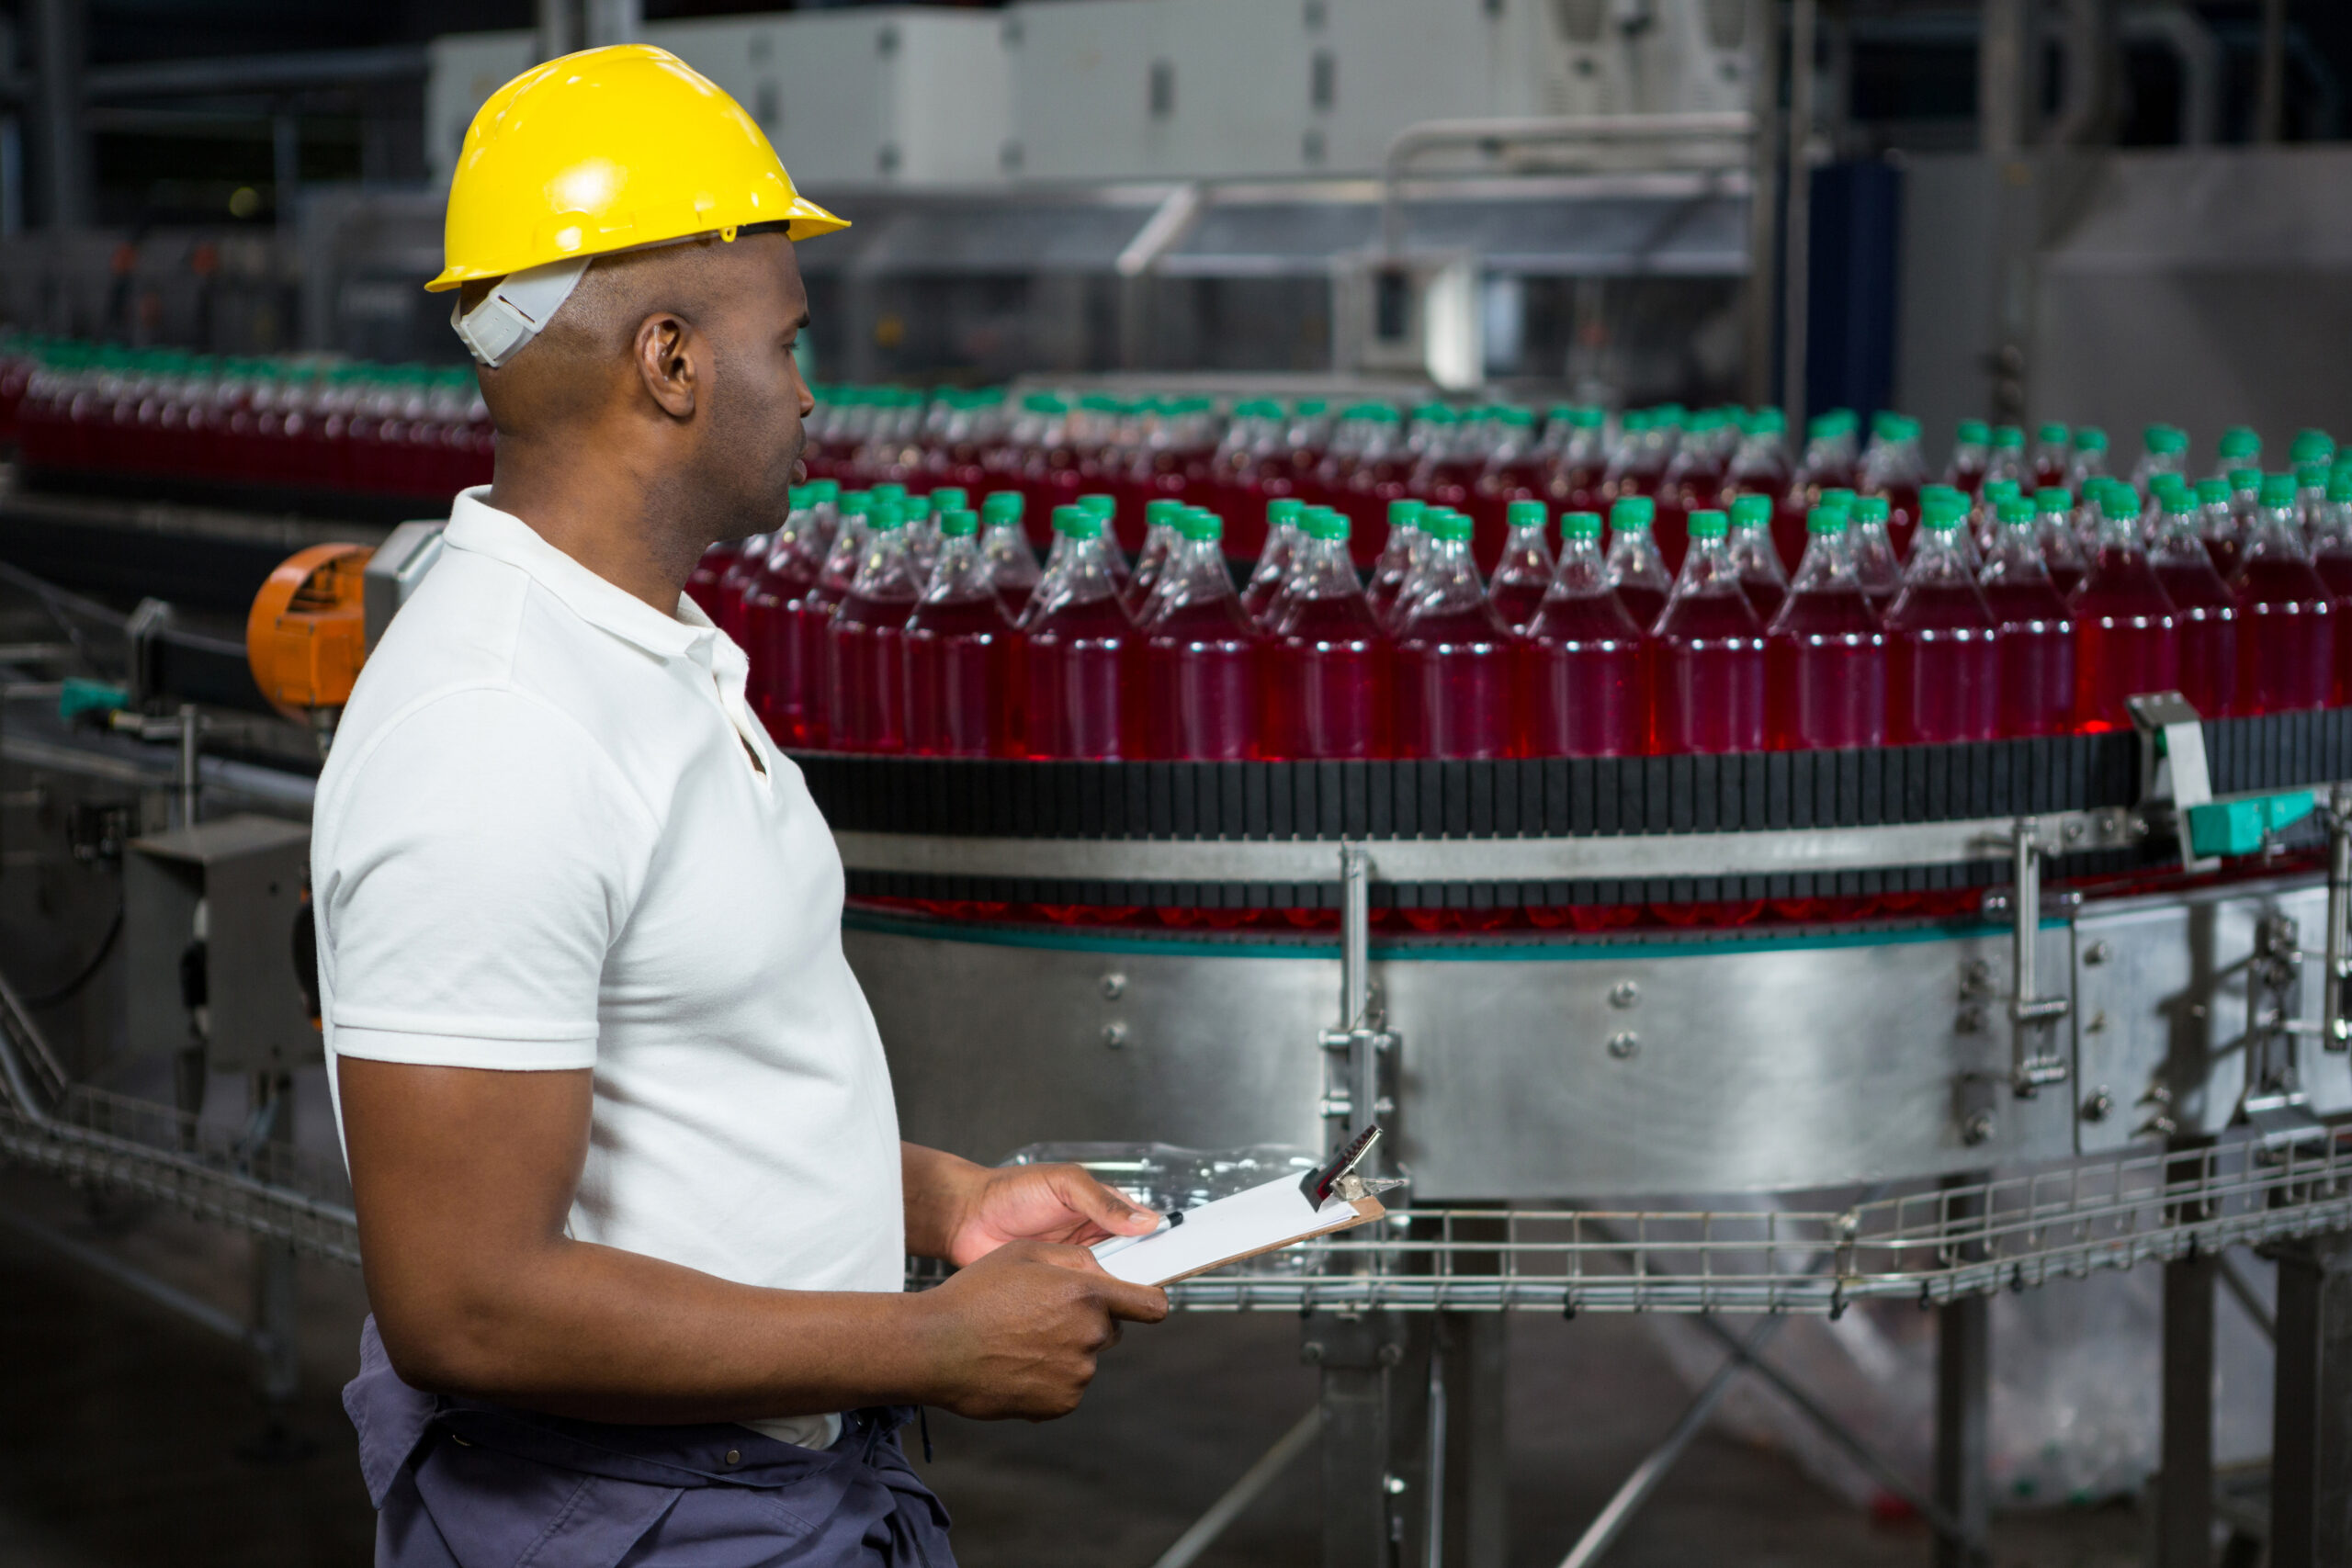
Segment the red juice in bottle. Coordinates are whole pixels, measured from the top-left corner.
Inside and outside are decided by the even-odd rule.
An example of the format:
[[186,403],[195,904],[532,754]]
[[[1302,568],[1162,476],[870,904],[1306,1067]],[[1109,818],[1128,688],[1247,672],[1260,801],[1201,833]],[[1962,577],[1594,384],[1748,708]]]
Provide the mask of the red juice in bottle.
[[1849,515],[1832,508],[1817,508],[1808,516],[1809,544],[1786,600],[1766,633],[1768,741],[1774,750],[1808,750],[1881,746],[1886,738],[1888,668],[1887,636],[1862,592],[1848,546]]
[[980,515],[982,526],[979,551],[989,566],[994,587],[1009,615],[1019,622],[1043,573],[1023,522],[1023,498],[1019,491],[1001,491],[989,493],[983,501]]
[[1596,406],[1556,405],[1547,412],[1544,444],[1547,460],[1544,496],[1555,504],[1567,510],[1597,511],[1606,500],[1602,491],[1608,458],[1605,442],[1606,412]]
[[1727,469],[1733,454],[1724,437],[1737,438],[1720,409],[1702,409],[1690,415],[1663,473],[1658,492],[1662,511],[1685,519],[1691,511],[1723,507]]
[[2071,731],[2075,694],[2075,628],[2047,567],[2037,525],[2036,503],[2014,495],[1999,502],[1996,537],[1979,581],[1999,631],[2000,733],[2014,738],[2063,734]]
[[1642,754],[1648,745],[1648,662],[1645,634],[1609,586],[1600,547],[1601,519],[1593,512],[1573,512],[1562,518],[1562,550],[1554,583],[1519,645],[1522,750],[1529,756],[1623,756]]
[[2038,491],[2034,500],[2036,540],[2052,583],[2063,600],[2071,593],[2087,573],[2088,566],[2073,523],[2075,510],[2073,494],[2064,488],[2045,488]]
[[2313,708],[2327,705],[2334,681],[2335,628],[2333,597],[2302,549],[2294,474],[2267,474],[2260,483],[2259,502],[2232,587],[2238,612],[2239,640],[2237,712],[2247,715]]
[[1471,522],[1458,513],[1442,510],[1424,515],[1427,538],[1422,560],[1407,590],[1396,655],[1397,754],[1408,758],[1501,758],[1514,754],[1517,725],[1513,636],[1486,598],[1469,553]]
[[1883,618],[1889,644],[1888,734],[1894,744],[1946,743],[1991,739],[1997,734],[1998,636],[1996,624],[1962,556],[1958,537],[1964,519],[1962,512],[1941,505],[1924,519],[1905,568],[1903,585]]
[[1647,496],[1628,496],[1611,503],[1608,516],[1610,536],[1606,565],[1609,585],[1635,624],[1648,633],[1654,628],[1673,584],[1651,532],[1656,503]]
[[1288,576],[1294,552],[1300,537],[1299,524],[1303,510],[1302,502],[1294,498],[1284,497],[1267,502],[1264,541],[1240,600],[1245,612],[1255,625],[1262,626]]
[[2051,421],[2040,426],[2031,464],[2032,488],[2036,490],[2066,486],[2073,482],[2068,472],[2071,457],[2071,432],[2065,424]]
[[2150,562],[2176,613],[2178,689],[2202,717],[2224,716],[2235,712],[2238,634],[2235,599],[2214,568],[2199,532],[2199,504],[2184,483],[2166,495]]
[[1726,547],[1728,517],[1718,510],[1702,509],[1688,517],[1689,546],[1678,578],[1657,624],[1651,659],[1654,675],[1652,750],[1662,753],[1751,751],[1764,750],[1767,738],[1766,657],[1763,628],[1741,587]]
[[[1834,487],[1823,492],[1822,504],[1847,511],[1850,522],[1847,547],[1866,598],[1883,618],[1903,584],[1903,571],[1889,534],[1890,503],[1884,496],[1857,497],[1843,489]],[[1969,559],[1965,539],[1956,541],[1964,563]]]
[[1421,524],[1426,509],[1420,501],[1405,499],[1389,503],[1386,537],[1374,563],[1366,589],[1367,602],[1382,627],[1393,629],[1398,618],[1398,606],[1421,549]]
[[1959,422],[1951,459],[1945,471],[1944,482],[1973,499],[1980,492],[1989,467],[1990,427],[1984,421],[1966,419]]
[[1493,532],[1507,528],[1510,503],[1520,501],[1544,501],[1551,457],[1537,441],[1532,411],[1517,407],[1503,407],[1495,412],[1498,437],[1487,454],[1486,465],[1476,483],[1476,525]]
[[2172,606],[2141,545],[2136,498],[2126,486],[2122,494],[2101,490],[2097,552],[2087,575],[2067,602],[2077,626],[2076,727],[2086,733],[2132,728],[2133,723],[2125,703],[2129,696],[2177,689],[2177,623]]
[[906,697],[904,627],[921,592],[915,568],[906,542],[904,508],[888,500],[870,518],[872,531],[851,590],[834,612],[827,626],[828,731],[829,744],[839,750],[902,752],[908,740]]
[[2204,502],[2203,535],[2205,545],[2218,572],[2226,581],[2233,580],[2257,501],[2261,475],[2257,469],[2239,469],[2225,479],[2201,481],[2198,487],[2200,502]]
[[1122,596],[1132,613],[1139,617],[1164,563],[1178,541],[1177,520],[1185,507],[1183,502],[1160,497],[1146,502],[1146,535]]
[[2027,457],[2024,434],[2020,426],[2002,425],[1993,428],[1985,479],[2008,479],[2023,488],[2032,480],[2032,469]]
[[825,735],[823,659],[827,609],[808,604],[820,568],[810,485],[792,487],[792,507],[784,526],[777,532],[743,597],[744,645],[751,667],[746,698],[780,747],[803,749],[822,744]]
[[1927,470],[1919,445],[1920,425],[1917,419],[1884,410],[1873,417],[1871,439],[1860,460],[1858,490],[1888,502],[1890,538],[1898,554],[1918,523],[1921,487],[1927,482]]
[[1743,589],[1761,623],[1769,627],[1788,596],[1790,584],[1773,534],[1775,502],[1768,494],[1753,493],[1738,495],[1731,504],[1728,548]]
[[1021,639],[994,588],[990,567],[978,549],[978,518],[967,510],[953,510],[941,515],[939,553],[922,597],[908,618],[904,634],[909,751],[924,756],[1001,757],[1017,755]]
[[1306,508],[1290,577],[1278,599],[1267,660],[1270,670],[1265,705],[1265,751],[1267,755],[1317,759],[1370,759],[1392,754],[1394,696],[1392,646],[1357,581],[1348,547],[1349,519],[1334,508]]
[[684,585],[684,592],[716,625],[719,624],[722,602],[722,582],[729,570],[733,568],[742,551],[744,540],[738,539],[715,542],[702,556]]
[[2313,565],[2332,594],[2339,630],[2335,639],[2335,671],[2331,694],[2331,705],[2344,705],[2352,700],[2352,635],[2343,634],[2344,615],[2352,613],[2352,468],[2337,467],[2328,476],[2326,500],[2315,515],[2312,532]]
[[1102,519],[1083,508],[1065,505],[1054,513],[1055,548],[1024,620],[1023,702],[1024,750],[1030,757],[1114,760],[1137,755],[1141,749],[1125,729],[1122,692],[1136,628],[1119,596],[1102,543]]
[[1510,502],[1506,513],[1507,536],[1487,592],[1499,617],[1515,631],[1522,631],[1533,618],[1554,580],[1555,566],[1544,536],[1547,524],[1544,503],[1534,499]]
[[1142,678],[1130,688],[1138,705],[1129,730],[1141,738],[1143,755],[1163,760],[1245,761],[1261,755],[1262,637],[1235,590],[1221,549],[1222,521],[1204,508],[1183,508],[1174,525],[1180,535],[1137,620]]

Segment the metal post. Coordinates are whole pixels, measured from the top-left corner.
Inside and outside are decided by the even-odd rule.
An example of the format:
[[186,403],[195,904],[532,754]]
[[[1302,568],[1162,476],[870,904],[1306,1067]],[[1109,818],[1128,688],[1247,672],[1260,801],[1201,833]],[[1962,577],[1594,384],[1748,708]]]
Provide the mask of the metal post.
[[1368,852],[1361,844],[1347,844],[1341,848],[1341,1028],[1348,1031],[1365,1027],[1369,1007],[1369,913],[1368,894],[1370,862]]
[[[240,1450],[243,1456],[257,1462],[293,1462],[311,1456],[317,1446],[289,1427],[286,1414],[300,1392],[300,1322],[296,1252],[285,1243],[254,1237],[251,1261],[253,1342],[256,1354],[256,1380],[265,1412],[264,1430]],[[295,1104],[291,1077],[273,1069],[252,1074],[250,1134],[257,1154],[293,1145]]]
[[84,0],[33,0],[28,16],[34,36],[32,84],[36,107],[33,121],[39,138],[39,163],[48,228],[61,231],[86,227],[90,221],[90,156],[82,117],[82,86],[85,58]]
[[282,110],[272,116],[273,186],[274,216],[280,229],[289,231],[295,218],[300,180],[300,136],[299,117],[293,112]]
[[1442,1313],[1435,1315],[1430,1391],[1429,1512],[1426,1534],[1428,1568],[1503,1568],[1508,1549],[1507,1443],[1503,1416],[1507,1372],[1507,1317],[1498,1313]]
[[2286,0],[2263,0],[2254,138],[2258,143],[2274,144],[2283,140],[2286,39]]
[[194,827],[198,818],[200,785],[200,744],[201,720],[199,709],[194,705],[185,704],[179,708],[178,766],[175,796],[178,828]]
[[2325,818],[2329,841],[2327,896],[2320,1016],[2320,1037],[2324,1051],[2342,1053],[2352,1041],[2352,1021],[2347,1021],[2346,982],[2352,971],[2352,932],[2347,932],[2347,919],[2352,917],[2352,791],[2339,784],[2333,794]]
[[1756,40],[1756,74],[1752,107],[1756,121],[1749,205],[1749,270],[1745,294],[1744,400],[1758,407],[1773,400],[1772,351],[1778,270],[1772,264],[1781,165],[1778,133],[1788,122],[1778,111],[1780,51],[1777,6],[1771,0],[1749,0],[1747,36]]
[[[1933,1560],[1937,1568],[1978,1568],[1986,1562],[1989,1522],[1988,1442],[1990,1375],[1989,1301],[1973,1293],[1946,1303],[1939,1310],[1934,1472],[1936,1503],[1961,1532],[1960,1539],[1937,1538]],[[1964,1175],[1947,1179],[1946,1187],[1973,1189],[1949,1200],[1946,1223],[1956,1230],[1972,1231],[1983,1217],[1982,1176]],[[1982,1256],[1981,1245],[1966,1243],[1952,1249],[1952,1262],[1973,1261]]]
[[1418,1504],[1419,1466],[1399,1466],[1396,1452],[1400,1434],[1413,1433],[1425,1413],[1427,1325],[1403,1314],[1375,1313],[1351,1317],[1317,1314],[1306,1320],[1303,1358],[1321,1369],[1323,1568],[1363,1568],[1401,1562]]
[[642,31],[642,0],[582,0],[584,47],[592,48],[639,41]]
[[585,46],[585,25],[582,11],[582,0],[537,0],[535,51],[541,62],[572,52]]
[[1790,426],[1801,429],[1805,413],[1809,296],[1810,173],[1808,156],[1813,123],[1816,8],[1815,0],[1792,0],[1789,60],[1790,101],[1786,125],[1785,219],[1782,249],[1782,403]]
[[2031,820],[2023,818],[2014,827],[2012,842],[2012,996],[2009,1011],[2013,1031],[2012,1089],[2020,1097],[2030,1097],[2042,1086],[2065,1080],[2069,1068],[2062,1053],[2036,1048],[2043,1030],[2066,1017],[2072,1004],[2064,998],[2038,996],[2037,952],[2041,921],[2041,850]]
[[2022,145],[2025,100],[2026,6],[2023,0],[1983,0],[1978,62],[1979,149],[1989,159],[2013,157]]
[[2216,1257],[2200,1254],[2165,1265],[2163,1281],[2163,1326],[2161,1462],[2155,1528],[2155,1568],[2211,1568],[2213,1513],[2212,1408]]
[[2278,1265],[2269,1568],[2336,1568],[2352,1560],[2352,1237],[2339,1232],[2280,1245],[2273,1250]]

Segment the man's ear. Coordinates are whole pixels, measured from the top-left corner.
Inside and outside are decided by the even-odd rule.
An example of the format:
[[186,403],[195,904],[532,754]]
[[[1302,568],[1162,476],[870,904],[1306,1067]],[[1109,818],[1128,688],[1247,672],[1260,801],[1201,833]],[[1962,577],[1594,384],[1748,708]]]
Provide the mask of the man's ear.
[[640,379],[654,402],[673,420],[692,418],[708,363],[707,343],[687,320],[673,313],[663,312],[650,316],[639,325],[633,344],[634,357]]

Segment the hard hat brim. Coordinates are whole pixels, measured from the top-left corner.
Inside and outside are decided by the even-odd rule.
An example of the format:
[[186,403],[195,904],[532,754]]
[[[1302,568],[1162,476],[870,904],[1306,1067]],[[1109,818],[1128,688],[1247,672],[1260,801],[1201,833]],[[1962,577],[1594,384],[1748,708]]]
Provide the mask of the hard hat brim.
[[[793,204],[783,221],[786,237],[795,243],[851,227],[851,222],[795,192]],[[507,276],[513,270],[450,265],[424,286],[427,292],[445,292],[476,281],[485,281]],[[726,230],[703,230],[650,240],[634,239],[631,243],[601,249],[585,246],[580,254],[592,256],[647,248],[716,232],[731,239],[732,235]]]

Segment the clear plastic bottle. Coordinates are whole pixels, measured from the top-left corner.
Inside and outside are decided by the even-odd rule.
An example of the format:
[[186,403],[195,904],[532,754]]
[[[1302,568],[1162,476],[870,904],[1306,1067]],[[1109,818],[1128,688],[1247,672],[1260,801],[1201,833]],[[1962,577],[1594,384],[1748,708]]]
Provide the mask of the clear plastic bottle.
[[2007,479],[1989,479],[1981,488],[1962,536],[1964,541],[1973,546],[1971,570],[1981,569],[1982,558],[1989,552],[1996,539],[1998,527],[1998,508],[2003,502],[2018,498],[2027,493],[2017,481]]
[[1637,625],[1647,632],[1654,627],[1674,586],[1651,532],[1656,503],[1647,496],[1629,496],[1611,503],[1609,514],[1609,544],[1606,565],[1609,585]]
[[1705,508],[1689,517],[1690,545],[1672,591],[1657,620],[1651,661],[1654,674],[1652,750],[1662,753],[1760,751],[1767,741],[1765,632],[1744,592],[1727,549],[1728,518],[1721,511]]
[[2090,478],[2108,475],[2109,440],[2104,429],[2084,425],[2074,432],[2072,449],[2067,461],[2063,483],[2067,488],[2078,490]]
[[1873,417],[1871,439],[1861,458],[1857,491],[1888,502],[1890,536],[1899,551],[1917,524],[1920,489],[1927,481],[1927,469],[1919,443],[1920,426],[1918,421],[1894,412],[1881,412]]
[[1833,509],[1817,507],[1808,517],[1808,547],[1785,602],[1768,626],[1766,657],[1770,745],[1777,750],[1880,746],[1885,741],[1888,673],[1886,637],[1877,615],[1869,605],[1846,546],[1849,517]]
[[1441,510],[1424,516],[1428,538],[1423,557],[1405,594],[1406,612],[1396,640],[1396,754],[1410,758],[1502,758],[1515,753],[1518,722],[1513,637],[1487,599],[1469,551],[1471,524],[1459,513]]
[[1126,726],[1144,756],[1163,760],[1241,761],[1259,757],[1261,744],[1262,637],[1237,593],[1221,549],[1222,520],[1204,508],[1186,507],[1174,522],[1180,536],[1136,620],[1141,678],[1130,688],[1137,704]]
[[2129,478],[2135,487],[2146,489],[2159,474],[2185,475],[2188,441],[2185,432],[2169,424],[2153,423],[2144,428],[2143,438],[2143,453]]
[[1124,596],[1132,614],[1140,615],[1167,558],[1173,552],[1179,541],[1178,522],[1185,504],[1171,499],[1154,499],[1146,503],[1146,536],[1137,556]]
[[888,753],[902,751],[908,742],[904,628],[922,590],[905,533],[905,507],[888,499],[871,519],[871,532],[851,590],[832,615],[827,628],[828,740],[834,750]]
[[1600,505],[1607,462],[1605,411],[1598,407],[1561,405],[1548,411],[1544,439],[1547,458],[1546,496],[1554,505],[1573,510],[1591,510]]
[[2126,701],[2131,696],[2177,688],[2177,624],[2172,607],[2141,543],[2136,499],[2125,486],[2121,493],[2102,486],[2098,548],[2086,577],[2069,598],[2068,608],[2078,626],[2076,726],[2087,733],[2132,728]]
[[793,489],[788,518],[774,536],[757,576],[742,596],[746,650],[751,668],[746,698],[779,746],[793,750],[822,746],[826,738],[826,690],[824,681],[824,633],[831,607],[809,601],[822,566],[816,504],[817,481]]
[[1743,588],[1760,622],[1769,627],[1789,592],[1790,585],[1772,531],[1775,504],[1773,499],[1764,494],[1740,494],[1730,506],[1729,551]]
[[2307,547],[2315,528],[2320,511],[2325,502],[2329,469],[2324,463],[2303,462],[2297,465],[2292,472],[2296,486],[2296,508],[2300,536]]
[[894,503],[876,500],[868,491],[845,491],[838,506],[840,519],[811,598],[829,611],[846,598],[862,563],[874,513],[879,508],[894,508]]
[[2331,471],[2326,499],[2313,529],[2313,565],[2330,592],[2335,613],[2336,634],[2334,639],[2336,666],[2330,705],[2344,705],[2352,701],[2352,634],[2346,634],[2345,615],[2352,615],[2352,468],[2339,467]]
[[1809,511],[1826,489],[1854,490],[1859,482],[1858,421],[1852,410],[1836,409],[1812,418],[1808,423],[1806,446],[1793,479],[1794,487]]
[[1654,501],[1671,455],[1670,432],[1658,411],[1628,410],[1620,418],[1617,444],[1611,452],[1601,482],[1602,494],[1613,500],[1635,495]]
[[[1889,503],[1884,496],[1860,496],[1848,502],[1850,523],[1849,545],[1855,570],[1872,609],[1881,613],[1894,602],[1903,583],[1903,572],[1888,533]],[[1825,504],[1836,506],[1841,498],[1834,491],[1824,494]]]
[[1968,419],[1958,422],[1953,449],[1944,475],[1944,482],[1973,499],[1980,491],[1989,468],[1991,430],[1984,421]]
[[2174,609],[2177,630],[2178,688],[2204,718],[2225,716],[2235,711],[2238,631],[2235,599],[2214,568],[2199,532],[2199,503],[2184,480],[2168,487],[2150,558],[2154,572]]
[[1366,591],[1367,602],[1383,628],[1394,628],[1397,615],[1397,607],[1419,552],[1425,504],[1418,500],[1403,499],[1389,503],[1386,536],[1379,555],[1375,558]]
[[982,531],[979,550],[989,570],[995,590],[1006,611],[1017,622],[1023,618],[1042,572],[1023,521],[1024,499],[1019,491],[997,491],[985,497],[981,510]]
[[1998,734],[1998,627],[1962,554],[1958,539],[1966,513],[1946,503],[1929,513],[1915,540],[1899,591],[1883,618],[1889,643],[1888,734],[1895,744],[1952,743],[1990,739]]
[[1533,413],[1526,408],[1505,406],[1495,410],[1497,438],[1487,450],[1485,468],[1477,481],[1475,525],[1491,532],[1508,527],[1508,508],[1512,502],[1545,500],[1551,459],[1537,439]]
[[2061,487],[2068,483],[2068,469],[2071,457],[2071,433],[2065,423],[2047,421],[2039,427],[2031,462],[2033,490]]
[[1131,568],[1117,537],[1118,510],[1116,499],[1111,494],[1098,491],[1081,495],[1076,503],[1095,514],[1102,525],[1100,542],[1102,556],[1123,594],[1126,593],[1131,577]]
[[[2262,473],[2254,468],[2234,469],[2224,482],[2227,493],[2209,509],[2206,518],[2206,543],[2218,572],[2227,581],[2233,580],[2257,508]],[[2200,501],[2207,494],[2200,483]]]
[[1120,759],[1139,750],[1124,726],[1122,680],[1135,631],[1102,546],[1102,520],[1094,511],[1066,505],[1053,513],[1056,545],[1044,577],[1031,601],[1023,657],[1023,747],[1027,755],[1039,758]]
[[2262,479],[2257,511],[2231,588],[2237,604],[2239,637],[2237,712],[2248,715],[2324,707],[2334,684],[2335,627],[2333,598],[2303,549],[2293,474],[2271,473]]
[[2213,476],[2231,481],[2235,489],[2235,474],[2241,470],[2259,471],[2262,442],[2258,434],[2249,426],[2233,426],[2223,431],[2218,442],[2218,461]]
[[2037,506],[2065,491],[2046,489],[2040,502],[2015,496],[2000,502],[1996,539],[1978,580],[1999,632],[1999,711],[2001,734],[2013,738],[2065,734],[2071,730],[2075,693],[2075,628],[2047,564],[2038,525]]
[[1303,505],[1295,498],[1283,497],[1266,502],[1265,545],[1259,555],[1241,597],[1243,607],[1255,624],[1264,626],[1264,617],[1286,581],[1300,536],[1299,525]]
[[1992,430],[1989,454],[1985,479],[2003,479],[2013,480],[2024,488],[2032,479],[2032,467],[2028,458],[2022,427],[2012,425],[1998,425]]
[[1523,751],[1528,756],[1624,756],[1646,750],[1649,716],[1647,637],[1610,587],[1600,548],[1601,518],[1595,513],[1578,511],[1562,518],[1562,547],[1554,582],[1519,645]]
[[939,519],[948,512],[968,510],[968,491],[958,486],[935,487],[925,496],[919,511],[910,514],[908,528],[909,547],[925,581],[929,580],[940,546]]
[[1511,501],[1506,511],[1507,536],[1487,592],[1501,619],[1515,631],[1523,631],[1534,617],[1553,582],[1556,566],[1545,537],[1547,520],[1544,502],[1534,500]]
[[1721,409],[1701,409],[1690,415],[1681,440],[1663,474],[1658,493],[1662,513],[1679,524],[1691,511],[1720,508],[1724,504],[1725,484],[1732,451],[1724,438],[1728,434],[1736,438]]
[[1770,529],[1783,570],[1801,558],[1805,543],[1804,512],[1790,502],[1794,475],[1786,447],[1784,417],[1778,408],[1750,410],[1739,417],[1741,438],[1727,469],[1724,489],[1729,495],[1759,494],[1768,497],[1776,508]]
[[2046,488],[2038,491],[2031,505],[2037,542],[2051,582],[2062,601],[2072,592],[2087,573],[2088,567],[2074,527],[2075,504],[2073,496],[2066,489]]
[[1289,581],[1278,600],[1268,658],[1272,670],[1266,698],[1266,747],[1269,754],[1308,759],[1368,759],[1387,756],[1393,750],[1394,690],[1391,645],[1360,585],[1347,548],[1349,520],[1337,509],[1317,506],[1306,512]]
[[909,751],[924,756],[1006,757],[1019,754],[1020,637],[995,590],[990,565],[979,551],[978,518],[969,510],[955,509],[939,517],[939,547],[924,591],[906,623],[904,636]]

